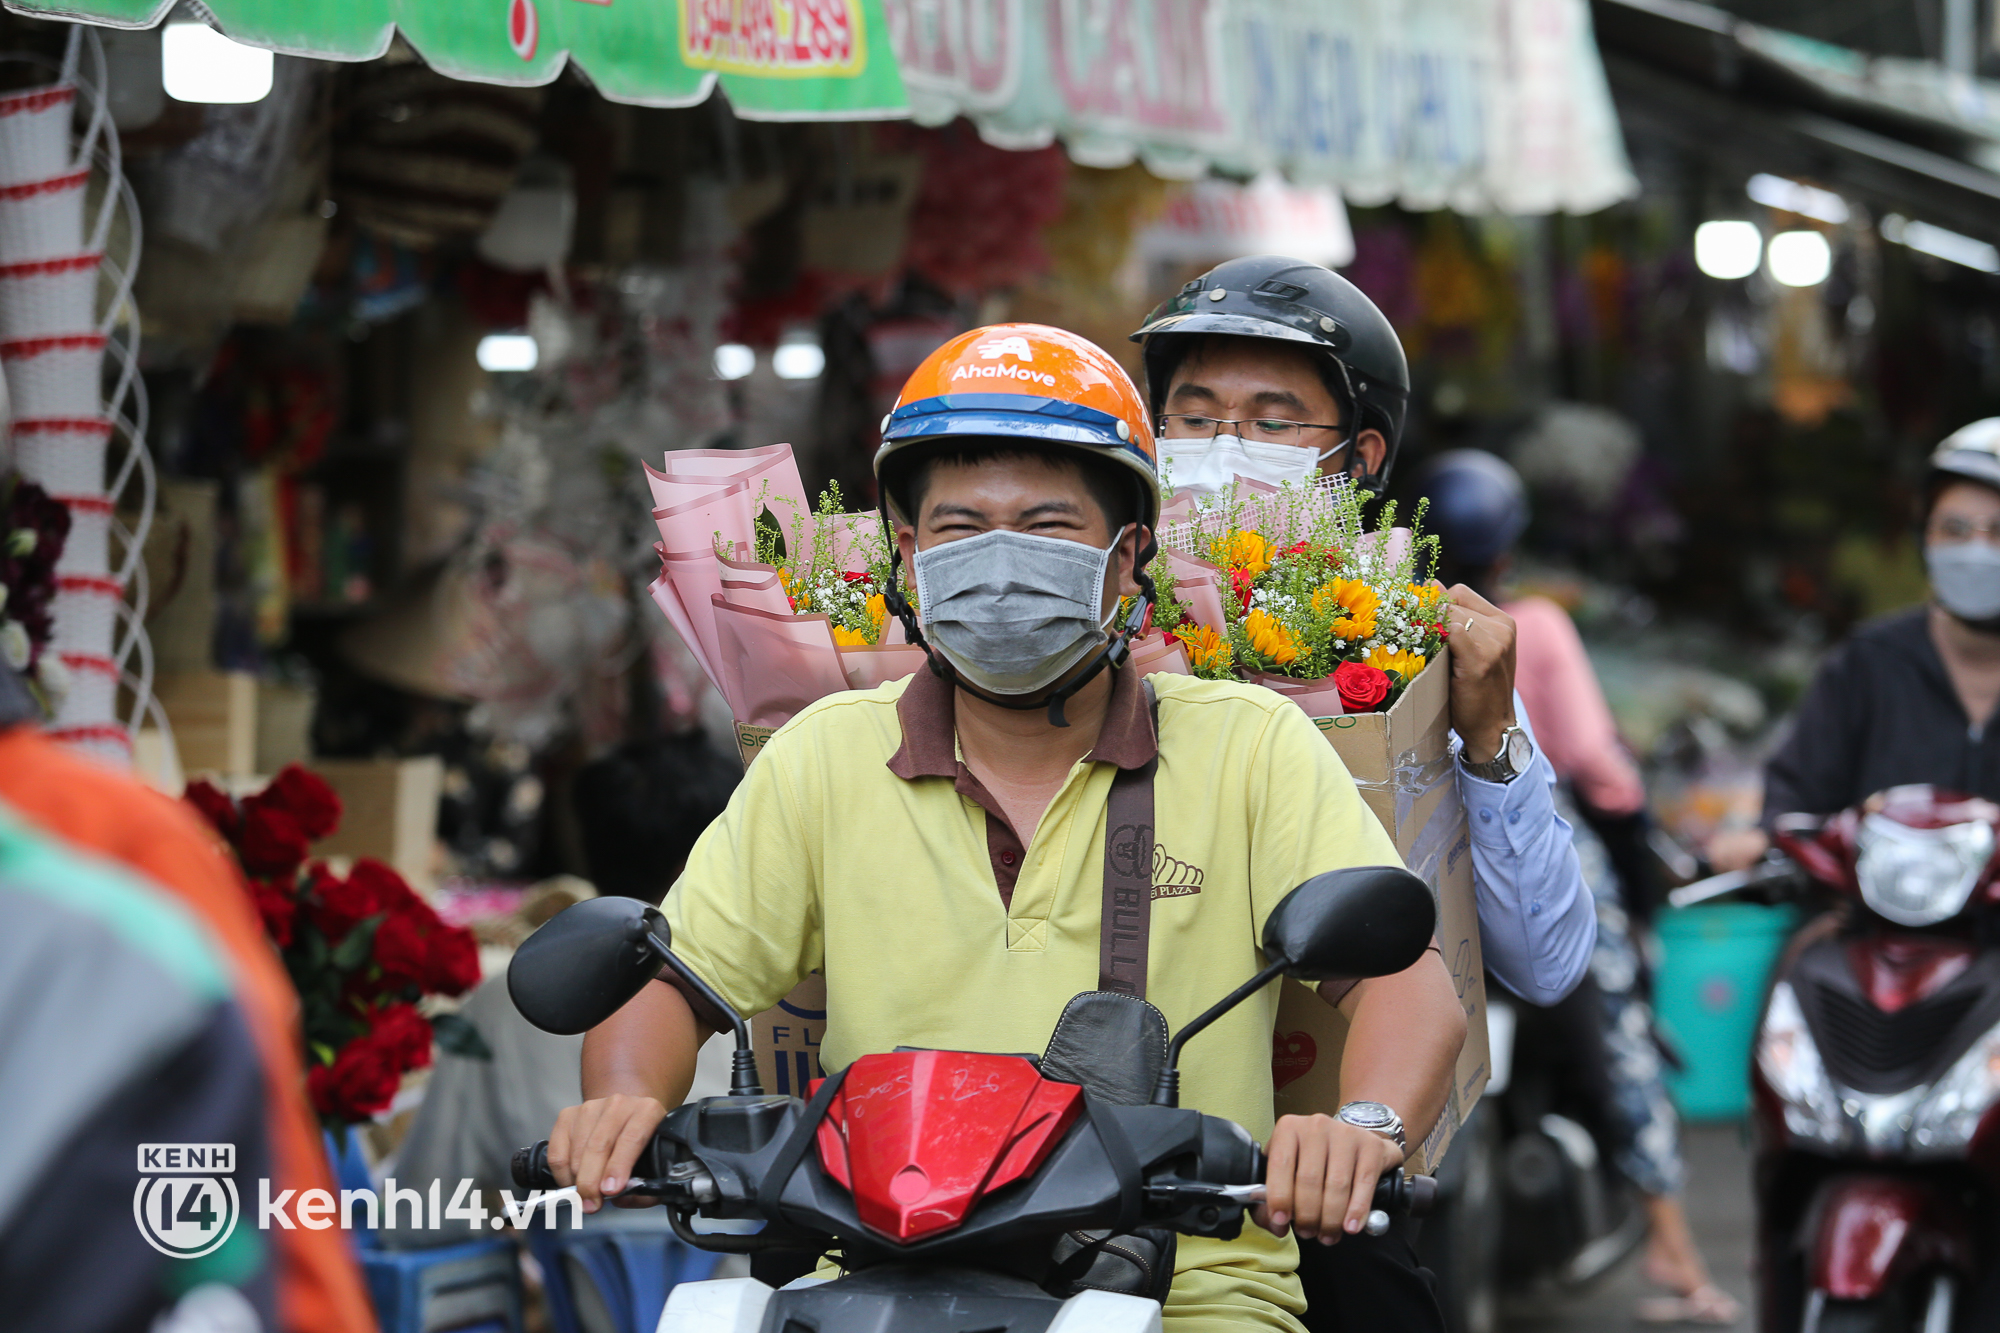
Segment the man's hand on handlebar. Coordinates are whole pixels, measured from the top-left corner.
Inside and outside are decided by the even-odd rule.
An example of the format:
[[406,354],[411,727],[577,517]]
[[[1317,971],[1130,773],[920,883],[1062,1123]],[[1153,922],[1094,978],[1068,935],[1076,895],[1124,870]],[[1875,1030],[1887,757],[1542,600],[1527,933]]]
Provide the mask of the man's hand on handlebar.
[[1256,1223],[1281,1238],[1290,1228],[1302,1241],[1316,1239],[1332,1245],[1344,1234],[1360,1233],[1371,1207],[1377,1181],[1383,1174],[1401,1169],[1404,1155],[1389,1138],[1325,1115],[1280,1117],[1269,1142],[1266,1197],[1251,1213]]
[[[636,1163],[667,1112],[662,1102],[650,1097],[615,1094],[562,1110],[548,1140],[548,1166],[560,1185],[576,1187],[586,1213],[598,1211],[605,1196],[615,1195],[629,1183]],[[620,1207],[650,1207],[658,1200],[643,1195],[612,1199]]]

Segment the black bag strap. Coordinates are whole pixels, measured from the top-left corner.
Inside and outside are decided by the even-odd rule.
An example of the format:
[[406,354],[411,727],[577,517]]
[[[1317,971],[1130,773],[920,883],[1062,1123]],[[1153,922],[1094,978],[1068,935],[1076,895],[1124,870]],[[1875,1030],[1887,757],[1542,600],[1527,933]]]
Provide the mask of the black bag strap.
[[[1143,999],[1146,992],[1153,862],[1155,841],[1155,783],[1157,755],[1141,768],[1120,771],[1114,779],[1108,800],[1098,988]],[[1158,739],[1159,698],[1150,681],[1142,681]]]

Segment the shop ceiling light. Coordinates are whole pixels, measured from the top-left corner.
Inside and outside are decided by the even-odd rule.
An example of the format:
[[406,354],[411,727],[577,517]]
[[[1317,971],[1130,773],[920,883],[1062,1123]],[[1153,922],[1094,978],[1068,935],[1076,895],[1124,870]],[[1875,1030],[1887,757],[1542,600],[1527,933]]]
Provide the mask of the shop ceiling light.
[[192,21],[168,22],[161,37],[161,78],[166,95],[185,103],[234,104],[259,102],[269,94],[273,85],[273,53],[236,42],[203,23]]
[[1831,249],[1824,235],[1816,231],[1797,230],[1780,233],[1770,240],[1767,255],[1772,278],[1783,285],[1794,287],[1811,287],[1823,282],[1830,273],[1832,258]]
[[817,342],[803,341],[787,341],[780,344],[773,352],[772,367],[778,377],[790,380],[807,380],[817,378],[822,374],[825,364],[824,351]]
[[535,369],[539,359],[539,350],[534,337],[524,334],[490,334],[483,337],[477,346],[476,356],[479,367],[489,372],[523,372]]
[[1987,273],[2000,273],[2000,250],[1991,244],[1924,222],[1905,219],[1899,215],[1891,214],[1883,218],[1880,229],[1884,238],[1926,254]]
[[1728,280],[1744,278],[1756,271],[1763,254],[1762,234],[1754,223],[1740,220],[1717,220],[1702,223],[1695,232],[1695,257],[1697,265],[1704,274],[1713,278]]
[[752,348],[742,343],[719,344],[713,355],[713,367],[716,378],[727,381],[738,380],[747,377],[755,369],[756,355]]
[[1746,187],[1748,197],[1760,204],[1833,225],[1841,225],[1849,219],[1848,204],[1840,195],[1782,177],[1760,173],[1751,177]]

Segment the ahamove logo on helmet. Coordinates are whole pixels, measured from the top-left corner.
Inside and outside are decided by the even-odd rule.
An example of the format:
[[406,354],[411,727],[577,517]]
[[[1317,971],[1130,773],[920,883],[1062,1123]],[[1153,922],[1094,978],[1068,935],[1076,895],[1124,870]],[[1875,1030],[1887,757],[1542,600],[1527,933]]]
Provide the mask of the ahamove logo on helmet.
[[[952,381],[969,378],[1004,378],[1055,387],[1057,381],[1053,375],[1016,364],[973,366],[962,363],[953,369]],[[1024,363],[1033,361],[1033,351],[1026,337],[1011,336],[991,340],[977,345],[975,350],[984,361],[997,362],[1003,357],[1011,356]]]

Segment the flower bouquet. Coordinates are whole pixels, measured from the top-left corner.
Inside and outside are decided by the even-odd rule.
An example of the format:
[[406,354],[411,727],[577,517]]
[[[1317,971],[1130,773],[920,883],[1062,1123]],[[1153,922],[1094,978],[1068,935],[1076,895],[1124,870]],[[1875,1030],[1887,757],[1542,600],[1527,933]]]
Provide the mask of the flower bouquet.
[[1194,674],[1215,679],[1238,676],[1287,693],[1315,716],[1388,711],[1438,654],[1449,637],[1443,590],[1427,578],[1436,557],[1437,538],[1421,535],[1422,505],[1413,531],[1394,529],[1394,503],[1384,505],[1379,526],[1371,532],[1363,522],[1363,494],[1344,477],[1296,487],[1269,488],[1250,482],[1206,505],[1187,507],[1163,526],[1162,553],[1151,570],[1161,593],[1156,621],[1185,646]]
[[664,470],[646,469],[660,535],[661,573],[650,594],[730,707],[746,762],[776,728],[813,701],[843,689],[869,689],[924,667],[923,650],[909,643],[884,603],[891,542],[876,512],[845,513],[837,486],[809,508],[789,444],[753,450],[688,450],[667,454]]
[[68,507],[17,474],[0,477],[0,662],[21,675],[45,711],[52,716],[70,687],[68,669],[51,645],[54,627],[52,607],[57,590],[56,566],[64,549],[71,521]]
[[300,996],[308,1056],[308,1091],[315,1109],[329,1130],[367,1121],[390,1106],[405,1073],[431,1064],[433,1039],[455,1053],[489,1055],[475,1028],[455,1013],[426,1018],[416,1006],[427,995],[460,996],[481,979],[477,947],[470,931],[446,925],[392,868],[371,859],[358,860],[344,878],[309,856],[309,845],[334,831],[342,814],[339,798],[322,779],[295,763],[282,770],[264,790],[239,802],[205,781],[190,783],[185,797],[227,841],[242,866],[261,919]]

